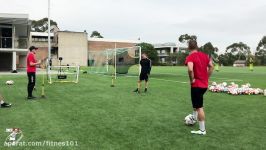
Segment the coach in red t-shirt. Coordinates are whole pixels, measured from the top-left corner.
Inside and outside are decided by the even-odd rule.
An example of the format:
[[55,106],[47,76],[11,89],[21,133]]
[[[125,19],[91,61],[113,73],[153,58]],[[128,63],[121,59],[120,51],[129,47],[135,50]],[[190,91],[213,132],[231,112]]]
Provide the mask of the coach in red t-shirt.
[[206,134],[205,123],[205,116],[203,108],[203,96],[207,90],[208,88],[208,80],[213,71],[214,68],[212,62],[208,56],[208,55],[202,52],[198,51],[198,49],[197,42],[194,40],[190,40],[188,44],[188,50],[190,51],[190,55],[186,58],[186,62],[185,63],[188,67],[188,74],[190,79],[191,87],[191,94],[192,104],[194,109],[193,113],[193,117],[195,121],[199,120],[199,130],[197,131],[191,131],[192,134],[197,134],[204,135]]
[[30,101],[30,99],[34,99],[37,98],[33,96],[32,93],[35,86],[36,76],[36,66],[40,64],[40,62],[37,62],[35,54],[36,54],[36,51],[38,48],[34,46],[32,46],[29,48],[29,52],[27,56],[27,68],[28,84],[27,89],[28,93],[28,97],[27,97]]

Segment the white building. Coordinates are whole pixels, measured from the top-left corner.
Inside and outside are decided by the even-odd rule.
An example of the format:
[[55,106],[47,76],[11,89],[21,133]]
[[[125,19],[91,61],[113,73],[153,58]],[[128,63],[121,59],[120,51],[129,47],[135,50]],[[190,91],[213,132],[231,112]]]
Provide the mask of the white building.
[[0,13],[0,71],[3,70],[11,70],[15,73],[17,69],[17,65],[21,62],[25,62],[26,61],[26,57],[28,50],[29,45],[30,25],[29,19],[27,14],[12,14]]
[[[158,54],[160,64],[161,63],[166,63],[167,58],[170,57],[170,54],[178,53],[179,51],[181,52],[185,52],[187,48],[185,46],[181,45],[182,46],[177,46],[177,44],[173,43],[165,43],[163,44],[154,44],[154,47]],[[174,61],[170,63],[176,64],[178,62]]]
[[[28,14],[8,14],[0,13],[0,71],[8,71],[17,72],[17,68],[22,69],[26,68],[26,57],[28,52],[28,48],[33,45],[39,48],[36,54],[36,58],[40,60],[48,57],[48,31],[44,32],[30,32],[31,28],[31,23],[28,18]],[[122,40],[118,40],[99,38],[88,38],[88,35],[85,31],[83,32],[61,31],[55,26],[51,26],[51,55],[52,65],[58,65],[59,57],[63,57],[62,65],[73,65],[88,66],[89,62],[89,51],[100,51],[111,48],[132,47],[136,45],[140,41]]]

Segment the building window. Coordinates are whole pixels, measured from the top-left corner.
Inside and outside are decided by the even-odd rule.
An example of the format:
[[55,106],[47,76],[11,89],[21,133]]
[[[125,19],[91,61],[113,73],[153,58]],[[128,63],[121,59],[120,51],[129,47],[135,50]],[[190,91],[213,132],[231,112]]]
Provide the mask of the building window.
[[12,48],[12,29],[10,28],[0,28],[0,42],[1,40],[0,45],[0,47],[3,48]]
[[58,56],[58,48],[56,47],[52,47],[51,50],[51,54],[54,55]]
[[[48,42],[48,37],[44,37],[34,36],[32,37],[32,41],[37,42]],[[53,40],[53,37],[51,37],[51,40]]]

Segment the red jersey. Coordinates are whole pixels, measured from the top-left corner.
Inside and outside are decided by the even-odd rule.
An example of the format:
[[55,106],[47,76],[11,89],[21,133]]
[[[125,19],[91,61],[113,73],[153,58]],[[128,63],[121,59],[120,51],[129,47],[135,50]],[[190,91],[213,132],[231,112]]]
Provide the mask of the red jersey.
[[30,62],[36,63],[37,61],[35,57],[35,54],[33,52],[29,52],[27,56],[27,72],[36,72],[36,66],[30,66]]
[[192,53],[188,56],[187,57],[185,63],[187,66],[188,62],[192,62],[193,64],[193,69],[195,81],[191,86],[194,87],[204,88],[208,88],[208,77],[209,79],[208,72],[208,67],[210,60],[207,54],[206,54],[202,52],[196,52]]

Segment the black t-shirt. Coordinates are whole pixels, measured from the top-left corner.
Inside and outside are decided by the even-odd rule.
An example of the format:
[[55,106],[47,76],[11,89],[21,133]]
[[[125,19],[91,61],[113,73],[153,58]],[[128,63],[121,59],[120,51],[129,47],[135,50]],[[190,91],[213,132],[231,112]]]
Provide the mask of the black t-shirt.
[[141,67],[141,73],[144,74],[150,74],[151,68],[151,60],[147,58],[145,59],[141,59],[140,63]]

